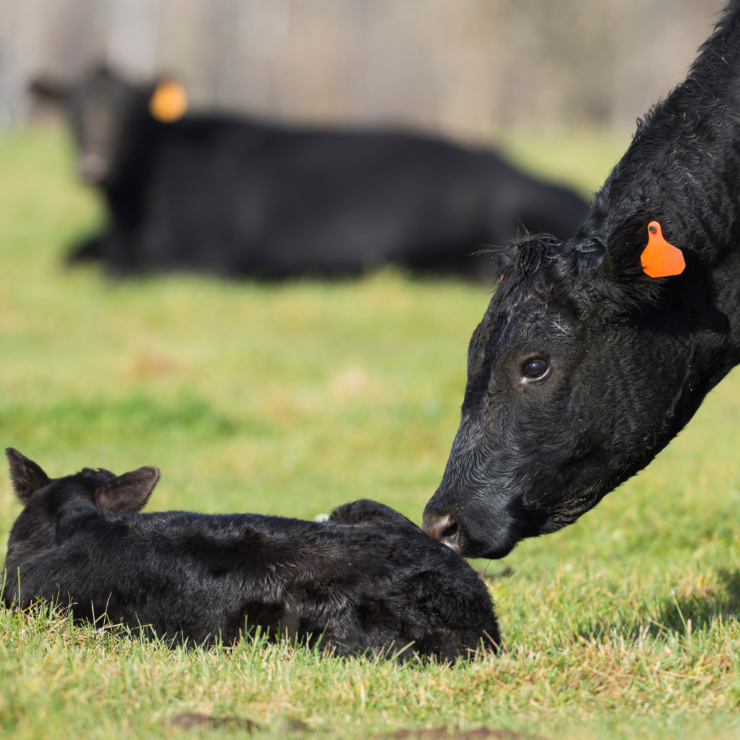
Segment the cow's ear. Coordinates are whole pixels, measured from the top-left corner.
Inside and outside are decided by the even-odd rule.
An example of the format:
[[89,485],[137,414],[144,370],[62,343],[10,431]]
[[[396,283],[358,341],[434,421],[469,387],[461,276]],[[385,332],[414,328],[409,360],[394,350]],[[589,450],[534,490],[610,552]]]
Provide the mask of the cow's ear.
[[134,513],[143,508],[160,478],[160,472],[158,468],[151,466],[145,466],[117,477],[105,485],[95,489],[95,504],[99,509],[113,513]]
[[180,119],[186,113],[188,106],[188,99],[184,85],[177,80],[167,79],[160,82],[153,91],[149,100],[149,110],[152,117],[163,123],[172,123]]
[[61,84],[53,81],[41,78],[36,78],[29,83],[28,88],[29,92],[41,100],[52,102],[61,102],[65,97],[67,93],[67,88]]
[[51,481],[40,466],[13,448],[6,448],[6,454],[9,464],[11,481],[14,491],[21,502],[25,504],[35,492],[47,485]]
[[644,213],[637,213],[622,222],[614,228],[609,236],[602,264],[606,277],[614,283],[636,282],[649,283],[656,278],[665,278],[680,275],[686,267],[684,255],[681,249],[668,241],[668,234],[663,232],[667,224]]
[[645,277],[640,260],[641,255],[648,243],[648,226],[652,219],[649,215],[643,212],[639,212],[631,215],[613,228],[607,239],[607,245],[602,264],[604,272],[607,278],[614,282],[619,283]]
[[109,80],[116,79],[115,74],[107,64],[103,62],[96,66],[93,70],[91,75],[91,79],[104,80]]

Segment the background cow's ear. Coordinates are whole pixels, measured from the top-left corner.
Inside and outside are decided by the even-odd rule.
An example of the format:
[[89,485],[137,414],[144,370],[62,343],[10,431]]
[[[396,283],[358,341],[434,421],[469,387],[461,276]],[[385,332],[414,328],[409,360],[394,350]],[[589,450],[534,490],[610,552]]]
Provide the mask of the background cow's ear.
[[17,496],[22,503],[26,503],[34,493],[48,484],[50,480],[40,466],[13,448],[6,448],[6,455],[9,463],[12,486]]
[[145,466],[117,477],[105,485],[96,489],[95,494],[95,504],[100,510],[116,513],[134,513],[143,508],[160,478],[160,472],[158,468],[151,466]]
[[41,78],[36,78],[29,83],[28,88],[29,92],[41,100],[52,102],[60,102],[66,95],[67,90],[65,86],[55,82]]
[[615,282],[629,281],[638,278],[645,277],[640,260],[641,255],[649,242],[648,225],[653,219],[650,215],[644,212],[638,212],[624,220],[613,229],[609,235],[602,265],[606,277]]
[[149,98],[149,110],[152,117],[163,123],[172,123],[180,119],[186,113],[188,106],[187,94],[184,86],[180,81],[173,79],[166,79],[159,82]]
[[106,62],[99,62],[93,69],[90,75],[91,79],[105,80],[116,79],[116,75],[108,65]]

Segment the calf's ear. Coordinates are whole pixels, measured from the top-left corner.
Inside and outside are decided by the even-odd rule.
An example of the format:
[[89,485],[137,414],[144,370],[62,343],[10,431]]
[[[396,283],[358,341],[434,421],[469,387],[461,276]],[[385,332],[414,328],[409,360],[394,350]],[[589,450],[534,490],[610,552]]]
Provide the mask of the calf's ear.
[[151,466],[145,466],[117,477],[105,485],[96,489],[94,498],[96,506],[101,510],[113,513],[134,513],[143,508],[160,478],[160,472],[158,468]]
[[410,528],[416,531],[420,531],[417,525],[395,510],[381,503],[366,499],[361,499],[335,508],[330,515],[329,521],[340,524],[355,525],[366,523],[383,523]]
[[22,503],[26,503],[34,493],[48,484],[50,480],[40,466],[13,448],[6,448],[5,452],[9,463],[11,482],[16,495]]

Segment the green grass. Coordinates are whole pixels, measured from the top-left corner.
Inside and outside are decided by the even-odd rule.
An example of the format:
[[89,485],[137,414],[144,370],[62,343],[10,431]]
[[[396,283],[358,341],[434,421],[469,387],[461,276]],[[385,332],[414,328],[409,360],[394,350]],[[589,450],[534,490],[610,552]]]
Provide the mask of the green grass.
[[[101,222],[101,209],[93,195],[74,184],[66,140],[51,130],[0,136],[0,427],[3,445],[15,446],[56,476],[87,466],[104,466],[118,473],[150,463],[164,472],[149,509],[184,508],[217,512],[245,511],[312,517],[346,501],[365,496],[382,500],[417,520],[440,478],[456,428],[464,386],[467,341],[488,302],[487,289],[452,281],[412,280],[390,269],[356,282],[301,281],[278,286],[178,277],[112,283],[94,268],[66,270],[60,261],[66,247]],[[449,667],[332,660],[281,645],[267,647],[247,641],[232,650],[184,651],[89,627],[74,627],[62,616],[0,612],[0,737],[172,738],[184,733],[169,724],[178,713],[196,712],[253,719],[264,728],[264,737],[371,737],[374,733],[420,727],[509,728],[546,738],[733,737],[740,733],[740,466],[740,378],[730,377],[713,393],[690,426],[651,466],[572,527],[541,540],[524,542],[502,563],[484,563],[508,648],[504,655]],[[503,139],[516,159],[536,172],[564,178],[584,190],[596,190],[627,142],[587,135]],[[0,533],[4,539],[20,509],[5,478],[0,481]],[[244,735],[243,729],[189,730],[191,737]]]

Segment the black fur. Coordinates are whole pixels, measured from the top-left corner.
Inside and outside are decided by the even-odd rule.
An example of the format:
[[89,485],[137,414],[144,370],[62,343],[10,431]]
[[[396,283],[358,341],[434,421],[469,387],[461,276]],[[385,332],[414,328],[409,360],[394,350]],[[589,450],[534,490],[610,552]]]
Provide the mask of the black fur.
[[[233,643],[245,631],[259,627],[274,639],[282,633],[307,644],[333,648],[337,655],[382,652],[387,657],[413,643],[401,656],[422,655],[451,660],[481,648],[494,650],[500,639],[490,596],[483,582],[463,559],[422,533],[418,526],[388,507],[365,499],[337,508],[326,523],[253,515],[200,515],[186,512],[134,513],[145,504],[160,475],[156,468],[144,468],[118,477],[107,471],[85,469],[76,475],[50,480],[23,500],[26,506],[11,530],[5,567],[4,605],[28,607],[41,599],[71,607],[75,619],[101,618],[136,629],[144,627],[160,637],[190,644]],[[14,450],[7,450],[15,485],[22,468],[41,469]]]
[[561,238],[571,237],[588,213],[588,206],[573,192],[529,178],[491,152],[469,150],[432,137],[386,131],[301,129],[227,116],[191,115],[167,124],[153,120],[146,105],[154,87],[137,90],[103,70],[70,88],[36,81],[32,87],[36,94],[64,103],[80,152],[80,171],[86,179],[102,188],[112,221],[106,232],[77,247],[73,259],[101,259],[111,270],[172,269],[207,270],[233,276],[254,275],[274,278],[306,274],[355,274],[391,261],[414,269],[473,274],[487,268],[486,261],[470,257],[484,245],[508,243],[523,229],[554,232]]
[[[631,145],[596,197],[590,215],[575,237],[565,242],[542,237],[494,254],[503,279],[470,343],[468,377],[460,425],[442,483],[425,510],[425,529],[468,556],[503,557],[523,538],[552,532],[572,522],[651,461],[689,421],[707,394],[740,360],[740,0],[733,0],[682,84],[640,123]],[[648,241],[647,225],[657,219],[667,240],[684,251],[686,270],[679,276],[651,279],[641,271],[640,256]],[[549,361],[549,372],[540,380],[527,380],[522,366],[533,357]]]

